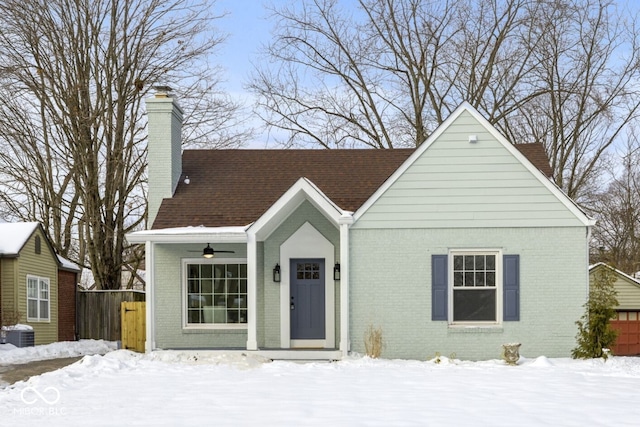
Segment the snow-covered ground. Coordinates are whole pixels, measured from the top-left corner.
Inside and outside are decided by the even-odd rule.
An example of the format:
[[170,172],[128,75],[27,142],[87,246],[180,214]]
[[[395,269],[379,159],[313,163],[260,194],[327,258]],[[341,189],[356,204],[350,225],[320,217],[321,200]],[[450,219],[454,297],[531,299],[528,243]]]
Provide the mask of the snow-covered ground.
[[[517,366],[508,366],[501,360],[470,362],[441,358],[437,361],[374,360],[355,356],[337,363],[315,363],[269,362],[256,357],[237,355],[218,356],[180,352],[161,352],[145,355],[117,349],[104,355],[87,356],[73,365],[0,389],[0,425],[29,425],[68,426],[83,425],[197,425],[233,426],[244,425],[289,426],[307,425],[418,426],[640,426],[640,358],[614,357],[607,360],[533,359],[522,358]],[[101,353],[113,349],[113,343],[88,341],[77,343],[60,343],[32,348],[0,351],[0,364],[40,358],[63,357],[76,353]]]

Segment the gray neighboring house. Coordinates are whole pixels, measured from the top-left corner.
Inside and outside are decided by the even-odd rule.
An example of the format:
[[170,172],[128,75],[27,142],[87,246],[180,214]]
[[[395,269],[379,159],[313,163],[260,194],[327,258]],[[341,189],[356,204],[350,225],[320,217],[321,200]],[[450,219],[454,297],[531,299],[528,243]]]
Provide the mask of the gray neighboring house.
[[369,325],[382,328],[385,358],[428,359],[437,352],[465,359],[499,358],[502,343],[520,342],[522,355],[557,357],[570,356],[588,290],[588,240],[593,223],[548,177],[549,163],[540,144],[511,144],[469,104],[462,104],[419,148],[412,150],[190,150],[180,151],[182,112],[176,101],[164,93],[147,100],[149,135],[149,230],[128,234],[129,242],[146,244],[147,288],[147,351],[174,349],[254,351],[269,357],[339,358],[351,352],[364,353],[364,335]]

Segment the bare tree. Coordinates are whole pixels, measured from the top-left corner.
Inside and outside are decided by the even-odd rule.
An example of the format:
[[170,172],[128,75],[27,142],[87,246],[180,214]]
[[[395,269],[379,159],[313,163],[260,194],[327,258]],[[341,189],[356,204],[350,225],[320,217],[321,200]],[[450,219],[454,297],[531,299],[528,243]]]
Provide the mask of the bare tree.
[[598,221],[593,233],[592,247],[591,252],[595,261],[603,261],[611,264],[622,271],[631,274],[640,270],[640,169],[640,143],[635,134],[630,134],[630,138],[622,158],[622,163],[612,171],[613,177],[612,181],[594,199],[590,211]]
[[284,145],[311,144],[329,148],[357,146],[388,148],[419,145],[462,101],[468,101],[514,142],[543,142],[552,161],[555,182],[578,200],[591,191],[590,185],[602,167],[602,158],[624,129],[637,118],[640,98],[635,80],[639,77],[637,44],[640,30],[628,11],[618,10],[614,2],[590,0],[492,0],[479,2],[400,0],[358,0],[358,10],[345,10],[337,0],[305,0],[297,7],[273,8],[274,39],[265,49],[266,65],[257,68],[249,87],[258,97],[257,110],[268,126],[287,131],[289,138]]
[[2,181],[0,195],[8,212],[4,215],[17,219],[42,221],[54,244],[61,253],[92,269],[98,288],[118,288],[123,264],[124,234],[143,226],[146,217],[145,172],[146,158],[143,101],[155,84],[173,85],[190,113],[187,122],[192,126],[191,139],[228,146],[233,132],[228,128],[215,133],[237,106],[217,93],[218,81],[207,62],[209,53],[224,40],[211,26],[216,18],[208,1],[171,0],[0,0],[0,94],[4,101],[0,107],[0,142],[3,146],[0,162]]
[[554,7],[540,8],[538,17],[540,25],[534,36],[541,41],[533,53],[537,66],[533,71],[535,84],[542,89],[539,94],[524,104],[510,124],[504,123],[503,129],[514,140],[530,139],[544,144],[550,159],[556,184],[565,190],[570,197],[582,201],[595,190],[607,165],[609,148],[624,138],[624,130],[637,120],[640,106],[640,89],[638,85],[640,52],[638,44],[640,32],[636,23],[626,18],[623,11],[615,9],[614,3],[596,0],[554,1]]

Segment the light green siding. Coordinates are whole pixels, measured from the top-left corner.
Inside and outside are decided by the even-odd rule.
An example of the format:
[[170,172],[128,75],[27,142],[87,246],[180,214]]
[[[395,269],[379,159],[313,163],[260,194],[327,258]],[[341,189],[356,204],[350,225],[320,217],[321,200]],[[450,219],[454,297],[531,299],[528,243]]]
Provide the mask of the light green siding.
[[[202,245],[155,244],[155,287],[154,292],[156,339],[156,347],[160,349],[187,348],[245,348],[247,339],[247,330],[195,329],[183,329],[183,305],[182,260],[186,258],[198,259],[198,252],[202,252]],[[265,242],[258,242],[257,273],[257,338],[259,348],[280,348],[280,284],[272,282],[272,271],[279,258],[279,246],[306,222],[311,224],[339,249],[339,231],[308,202],[304,202],[273,232]],[[235,250],[235,254],[219,254],[215,258],[246,258],[246,244],[212,244],[216,249]],[[339,337],[339,322],[336,318],[336,337]],[[336,297],[336,317],[339,312],[339,301]],[[337,295],[340,287],[335,283]]]
[[[339,230],[333,225],[309,202],[305,201],[267,238],[264,244],[265,259],[264,270],[265,283],[264,288],[265,335],[264,342],[258,344],[266,348],[280,348],[280,284],[272,282],[272,272],[273,268],[279,260],[280,246],[306,222],[308,222],[335,246],[335,258],[339,260]],[[339,297],[339,286],[335,283],[336,289],[336,323],[336,342],[339,342]],[[331,278],[327,278],[327,283],[332,283]]]
[[[587,292],[587,244],[585,227],[551,227],[549,228],[415,229],[351,230],[351,318],[350,333],[352,351],[364,353],[363,339],[366,328],[371,324],[382,328],[385,345],[382,357],[426,359],[431,358],[438,352],[446,357],[455,352],[456,357],[464,359],[499,359],[502,343],[522,342],[521,355],[528,357],[543,355],[550,357],[568,357],[575,344],[576,322],[582,314]],[[501,249],[504,254],[520,254],[520,321],[504,322],[498,328],[451,328],[447,321],[431,321],[431,254],[447,254],[449,249],[485,249]]]
[[[615,273],[615,279],[614,286],[617,293],[618,306],[615,308],[618,310],[640,310],[640,285],[625,276]],[[595,278],[595,274],[599,269],[607,267],[600,265],[589,271],[590,285]]]
[[[581,221],[506,148],[469,113],[464,111],[355,223],[353,229],[376,228],[455,228],[581,226]],[[477,135],[478,142],[470,144],[468,135]]]
[[[184,297],[182,263],[182,259],[192,259],[197,262],[202,251],[203,245],[191,245],[157,244],[155,248],[155,280],[154,299],[155,309],[156,347],[160,349],[189,348],[246,348],[247,330],[229,329],[184,329],[183,324]],[[240,244],[214,244],[215,249],[222,250],[234,250],[233,254],[222,253],[216,255],[216,259],[231,258],[246,258],[246,245]]]

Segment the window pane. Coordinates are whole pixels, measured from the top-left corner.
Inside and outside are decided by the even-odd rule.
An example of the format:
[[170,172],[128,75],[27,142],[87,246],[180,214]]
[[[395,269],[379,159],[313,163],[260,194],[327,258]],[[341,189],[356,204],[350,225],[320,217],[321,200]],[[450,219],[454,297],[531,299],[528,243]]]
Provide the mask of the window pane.
[[224,278],[225,276],[225,265],[215,265],[214,268],[214,278]]
[[455,271],[463,270],[463,256],[456,255],[455,257],[454,255],[454,263],[453,267]]
[[228,283],[228,293],[230,294],[234,294],[238,293],[239,288],[239,284],[237,279],[230,279],[232,280],[228,280],[227,285]]
[[211,278],[213,273],[213,266],[210,264],[205,264],[200,266],[200,277],[205,278]]
[[485,285],[485,273],[481,272],[476,272],[475,275],[475,286],[478,287],[484,287]]
[[200,311],[198,310],[189,310],[188,313],[188,323],[200,323]]
[[188,277],[191,278],[195,278],[199,277],[199,266],[190,264],[189,266],[188,264]]
[[225,287],[226,280],[217,279],[214,282],[214,293],[218,294],[222,294],[226,292]]
[[495,272],[495,255],[487,255],[486,258],[486,269],[489,270],[494,270]]
[[40,309],[39,318],[42,319],[48,319],[49,317],[48,305],[48,301],[40,301]]
[[210,294],[213,293],[213,284],[211,279],[203,279],[201,282],[201,292],[206,294]]
[[28,298],[37,298],[38,296],[37,290],[38,288],[37,279],[30,279],[32,278],[28,279]]
[[199,292],[199,281],[197,280],[189,280],[188,283],[188,293],[195,293]]
[[489,286],[494,286],[496,285],[495,280],[495,273],[493,272],[487,272],[486,275],[486,285]]
[[465,275],[465,281],[464,286],[469,287],[473,287],[474,285],[474,273],[472,272],[466,272]]
[[484,270],[485,268],[485,256],[483,255],[477,255],[479,256],[475,256],[475,269],[478,270]]
[[474,256],[464,256],[464,269],[467,270],[473,270],[474,268]]
[[36,318],[38,317],[38,313],[37,308],[38,310],[38,304],[37,300],[28,300],[28,317],[31,318]]
[[234,265],[227,265],[227,277],[231,277],[236,278],[238,277],[238,265],[236,264],[232,264]]
[[496,321],[496,291],[493,289],[488,290],[486,289],[474,290],[458,290],[453,292],[454,298],[454,306],[453,321]]
[[192,308],[200,308],[202,305],[202,296],[199,294],[189,294],[189,307]]
[[464,279],[463,274],[465,273],[459,272],[454,272],[454,286],[459,287],[464,285]]

